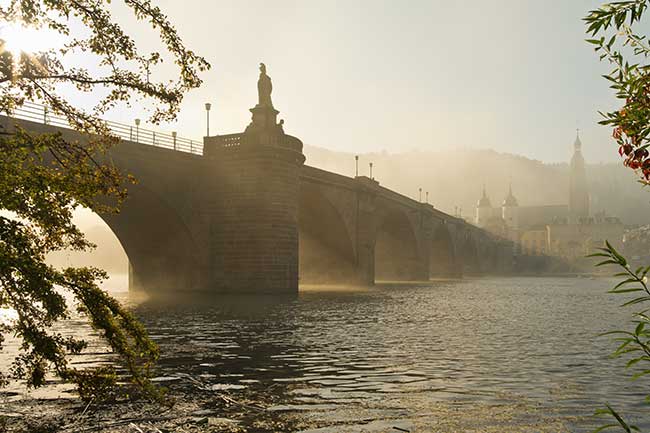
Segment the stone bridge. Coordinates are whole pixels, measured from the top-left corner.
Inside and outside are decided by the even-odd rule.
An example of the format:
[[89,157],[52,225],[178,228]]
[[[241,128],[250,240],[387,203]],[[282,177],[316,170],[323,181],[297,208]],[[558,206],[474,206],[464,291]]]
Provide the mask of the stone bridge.
[[[276,123],[277,110],[261,103],[252,109],[253,120],[244,133],[204,137],[203,144],[183,142],[185,151],[179,151],[180,138],[160,135],[144,140],[149,131],[131,130],[107,155],[120,170],[135,175],[139,182],[129,188],[129,196],[119,214],[101,216],[120,241],[130,261],[130,289],[153,292],[193,290],[248,292],[297,292],[299,284],[373,284],[378,281],[424,281],[434,278],[457,278],[463,275],[509,272],[513,261],[511,244],[459,219],[383,187],[376,180],[363,176],[351,178],[305,165],[301,140],[284,133],[282,122]],[[35,132],[60,132],[69,140],[85,140],[83,136],[48,119],[0,117],[0,124],[9,131],[16,124]]]

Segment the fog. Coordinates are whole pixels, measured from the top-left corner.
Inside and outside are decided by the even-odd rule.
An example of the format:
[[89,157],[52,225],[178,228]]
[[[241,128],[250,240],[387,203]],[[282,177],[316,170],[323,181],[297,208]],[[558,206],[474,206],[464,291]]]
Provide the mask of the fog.
[[[422,200],[426,199],[438,209],[451,214],[459,212],[469,221],[473,222],[475,206],[484,184],[493,206],[500,206],[507,193],[510,181],[520,206],[531,206],[566,203],[568,198],[568,164],[548,164],[524,156],[496,152],[491,150],[461,149],[449,149],[434,152],[413,150],[397,153],[380,152],[359,155],[359,175],[369,175],[368,163],[373,161],[373,177],[382,185],[415,199],[419,199],[419,188],[423,189]],[[643,225],[650,221],[650,204],[647,194],[634,180],[634,173],[617,163],[587,165],[592,213],[604,212],[612,216],[617,216],[628,226]],[[127,290],[128,259],[119,241],[100,217],[87,209],[80,209],[75,214],[75,221],[97,248],[90,252],[62,252],[50,255],[49,261],[58,266],[95,266],[106,270],[112,277],[103,287],[113,290]],[[329,150],[325,148],[306,145],[304,151],[307,158],[306,164],[348,176],[355,176],[354,154]],[[306,250],[301,253],[303,260],[320,262],[323,248],[316,248],[321,251],[315,255]],[[313,246],[308,233],[303,233],[302,248]],[[570,154],[571,140],[567,140],[567,160]],[[585,153],[589,156],[589,143],[585,143]]]
[[106,271],[110,276],[109,280],[102,282],[101,287],[111,291],[123,291],[128,289],[128,259],[118,239],[106,224],[99,216],[88,209],[80,208],[74,212],[74,222],[84,233],[89,241],[95,244],[96,248],[90,251],[63,251],[52,253],[47,257],[47,262],[57,267],[80,266],[91,266],[100,268]]
[[[368,176],[369,172],[368,162],[373,162],[373,177],[382,185],[415,199],[419,199],[419,187],[423,192],[423,201],[429,191],[429,202],[442,211],[453,214],[456,207],[462,208],[462,215],[472,222],[476,205],[484,185],[493,206],[500,206],[507,194],[510,182],[520,206],[533,206],[566,204],[568,199],[568,163],[546,163],[519,155],[496,152],[492,150],[460,148],[435,151],[410,150],[398,153],[381,152],[359,155],[359,174]],[[589,164],[590,143],[583,143],[591,199],[592,213],[605,212],[610,215],[620,217],[625,224],[633,225],[646,224],[650,219],[650,198],[646,190],[640,188],[632,171],[615,162],[607,163]],[[307,164],[349,176],[355,176],[354,154],[331,151],[320,147],[306,146],[304,152],[307,158]],[[573,147],[573,137],[567,137],[565,161],[569,161]],[[616,154],[616,148],[612,144],[612,153]]]

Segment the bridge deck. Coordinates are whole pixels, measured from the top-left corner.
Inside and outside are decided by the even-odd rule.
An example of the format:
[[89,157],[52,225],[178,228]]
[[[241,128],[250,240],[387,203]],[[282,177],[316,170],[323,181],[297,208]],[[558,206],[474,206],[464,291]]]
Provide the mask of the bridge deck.
[[355,178],[331,172],[311,166],[306,165],[302,167],[301,179],[305,181],[322,184],[327,184],[353,191],[363,187],[369,188],[374,190],[384,198],[390,200],[414,210],[423,210],[429,213],[432,217],[452,223],[459,224],[468,224],[467,222],[459,218],[452,216],[433,207],[432,205],[419,202],[407,196],[382,186],[376,181],[365,176]]

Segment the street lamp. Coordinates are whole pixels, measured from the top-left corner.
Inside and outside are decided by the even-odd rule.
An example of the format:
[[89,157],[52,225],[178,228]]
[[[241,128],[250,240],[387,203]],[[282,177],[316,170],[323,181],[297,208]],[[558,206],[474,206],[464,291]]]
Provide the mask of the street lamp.
[[358,177],[359,173],[358,166],[359,159],[359,155],[355,155],[355,177]]
[[139,127],[141,120],[138,118],[135,119],[136,129],[136,143],[139,143]]
[[419,190],[419,202],[422,202],[422,189],[421,187],[417,190]]
[[429,203],[428,200],[429,193],[427,190],[426,195],[426,203],[428,204]]
[[209,136],[209,121],[210,119],[209,114],[211,107],[211,103],[205,103],[206,114],[207,126],[207,131],[206,136]]
[[373,177],[372,172],[373,167],[373,163],[371,162],[369,164],[370,174],[370,178],[372,181]]
[[172,134],[173,140],[173,149],[176,150],[177,134],[176,130],[171,133]]

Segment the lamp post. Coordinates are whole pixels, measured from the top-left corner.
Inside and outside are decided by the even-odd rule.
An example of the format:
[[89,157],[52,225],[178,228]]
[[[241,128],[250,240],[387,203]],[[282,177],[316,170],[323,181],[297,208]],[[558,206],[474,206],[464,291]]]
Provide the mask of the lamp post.
[[369,164],[370,178],[372,181],[373,177],[372,171],[373,167],[373,163],[371,161]]
[[429,203],[428,200],[429,193],[430,192],[426,191],[426,201],[427,205]]
[[358,169],[359,155],[355,155],[355,177],[358,177],[359,174]]
[[417,190],[419,190],[419,202],[422,202],[422,189],[421,187]]
[[206,114],[206,118],[207,124],[206,122],[207,130],[206,136],[208,136],[210,135],[209,130],[210,117],[209,115],[211,107],[211,103],[205,103]]
[[136,143],[139,143],[139,127],[141,120],[138,118],[135,119],[136,129]]
[[176,130],[171,133],[172,134],[173,142],[173,149],[176,150],[177,134]]

